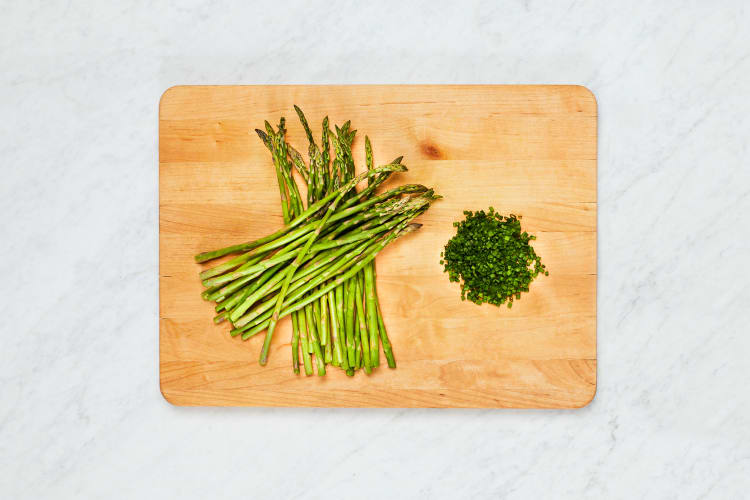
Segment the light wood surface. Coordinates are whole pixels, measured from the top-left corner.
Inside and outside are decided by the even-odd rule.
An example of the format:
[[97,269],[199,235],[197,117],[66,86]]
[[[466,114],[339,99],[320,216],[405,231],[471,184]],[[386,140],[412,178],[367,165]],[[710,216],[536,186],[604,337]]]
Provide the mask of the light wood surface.
[[[187,86],[169,88],[161,98],[159,123],[160,389],[169,402],[180,405],[575,408],[588,404],[596,391],[596,317],[597,111],[594,95],[580,86]],[[290,365],[290,321],[283,320],[274,337],[267,367],[258,366],[262,334],[245,342],[229,336],[227,325],[213,325],[213,305],[200,299],[199,265],[192,260],[196,253],[258,238],[281,227],[282,221],[274,168],[254,129],[286,115],[291,143],[306,152],[306,140],[291,105],[301,105],[317,136],[324,114],[339,125],[348,118],[359,132],[355,144],[357,165],[364,165],[364,133],[372,139],[376,164],[383,164],[402,154],[409,169],[390,184],[414,182],[432,186],[445,197],[420,218],[424,227],[385,249],[377,258],[379,297],[399,368],[392,370],[382,366],[369,376],[359,371],[352,379],[333,367],[325,377],[294,375]],[[486,209],[490,204],[502,213],[521,214],[524,229],[538,236],[534,246],[551,273],[537,279],[512,309],[461,302],[459,285],[449,282],[439,263],[439,254],[465,209]]]

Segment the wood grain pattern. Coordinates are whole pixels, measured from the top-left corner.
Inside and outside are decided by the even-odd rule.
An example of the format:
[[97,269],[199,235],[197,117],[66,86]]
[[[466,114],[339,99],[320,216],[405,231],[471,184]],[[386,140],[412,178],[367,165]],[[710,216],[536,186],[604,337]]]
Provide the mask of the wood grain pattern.
[[[589,403],[596,391],[596,224],[597,202],[596,137],[597,111],[594,96],[581,86],[193,86],[168,88],[160,101],[159,144],[160,307],[160,383],[165,399],[179,405],[576,408]],[[305,150],[306,140],[291,107],[300,104],[317,133],[325,113],[337,124],[349,119],[360,132],[355,143],[357,164],[364,164],[363,133],[373,140],[376,163],[382,164],[403,153],[408,170],[391,183],[416,182],[432,186],[445,197],[421,217],[422,229],[386,248],[378,257],[378,290],[398,365],[396,371],[382,367],[369,376],[359,372],[351,379],[335,368],[324,377],[295,376],[290,367],[290,322],[283,320],[274,337],[267,367],[257,365],[262,335],[244,342],[228,335],[226,325],[212,325],[213,306],[201,299],[195,253],[261,237],[282,224],[275,173],[267,151],[252,131],[266,120],[277,122],[280,115],[287,116],[290,142]],[[501,212],[522,214],[524,229],[538,236],[534,246],[550,270],[550,277],[539,277],[512,310],[460,301],[458,284],[450,283],[439,265],[439,254],[465,209],[481,209],[492,205]]]

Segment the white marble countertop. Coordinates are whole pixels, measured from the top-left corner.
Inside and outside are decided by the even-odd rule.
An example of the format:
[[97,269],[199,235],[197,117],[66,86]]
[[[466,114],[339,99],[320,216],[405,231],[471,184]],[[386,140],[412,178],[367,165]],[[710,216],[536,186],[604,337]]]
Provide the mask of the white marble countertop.
[[[4,2],[0,19],[0,272],[2,276],[0,376],[0,498],[264,498],[390,498],[485,498],[741,498],[750,489],[750,287],[747,263],[750,258],[750,12],[744,2],[619,2],[492,2],[321,2],[287,2],[283,6],[181,2],[122,7],[116,2]],[[598,393],[592,405],[577,411],[357,410],[175,408],[164,401],[158,389],[157,256],[157,102],[169,85],[199,83],[571,83],[587,85],[597,96],[599,107],[599,202]]]

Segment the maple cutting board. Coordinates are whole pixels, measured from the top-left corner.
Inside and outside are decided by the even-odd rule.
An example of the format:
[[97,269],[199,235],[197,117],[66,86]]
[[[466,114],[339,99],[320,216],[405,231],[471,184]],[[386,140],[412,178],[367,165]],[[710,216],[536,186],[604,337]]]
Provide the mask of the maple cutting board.
[[[594,95],[581,86],[178,86],[166,90],[159,105],[160,381],[163,397],[177,405],[572,408],[585,406],[596,391],[596,324],[597,110]],[[287,118],[290,143],[305,152],[308,144],[291,105],[301,105],[317,136],[325,114],[337,125],[349,119],[358,131],[355,146],[357,166],[364,165],[364,134],[372,139],[376,164],[384,164],[401,154],[410,171],[393,176],[390,185],[409,183],[427,184],[445,197],[418,220],[424,224],[419,231],[396,241],[377,256],[377,285],[385,321],[399,367],[392,371],[383,364],[368,377],[361,371],[351,378],[332,366],[325,377],[294,375],[290,365],[291,321],[284,319],[274,336],[267,367],[257,364],[263,335],[244,341],[229,336],[227,324],[213,325],[213,304],[203,301],[194,254],[261,237],[283,226],[276,177],[268,151],[253,132],[267,120],[275,124],[282,115]],[[463,218],[462,210],[485,209],[491,205],[502,213],[522,214],[523,228],[538,237],[533,244],[551,274],[537,279],[512,309],[461,301],[459,284],[449,282],[439,263],[441,249],[455,231],[452,222]]]

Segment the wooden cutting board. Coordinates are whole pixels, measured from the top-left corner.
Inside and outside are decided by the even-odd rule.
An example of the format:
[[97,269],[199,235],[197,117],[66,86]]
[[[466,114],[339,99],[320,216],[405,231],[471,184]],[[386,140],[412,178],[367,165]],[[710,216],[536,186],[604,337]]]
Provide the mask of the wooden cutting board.
[[[596,327],[597,107],[593,94],[581,86],[178,86],[166,90],[159,105],[160,379],[163,397],[177,405],[242,405],[275,406],[576,408],[588,404],[596,392]],[[290,320],[283,320],[274,337],[268,366],[258,366],[262,334],[244,342],[228,335],[228,326],[212,324],[213,306],[200,298],[199,265],[194,263],[193,254],[264,236],[282,226],[278,187],[269,153],[253,131],[266,119],[275,124],[282,115],[287,118],[290,142],[306,152],[306,140],[291,105],[301,105],[317,136],[324,114],[339,125],[349,118],[358,132],[355,144],[357,165],[364,165],[364,134],[372,139],[376,164],[383,164],[402,154],[409,169],[392,183],[420,183],[433,187],[445,197],[420,218],[424,227],[390,246],[377,257],[378,288],[385,321],[398,364],[395,370],[382,366],[369,376],[360,371],[351,379],[335,367],[324,377],[295,375],[290,366]],[[538,236],[534,246],[551,273],[537,279],[512,309],[461,302],[459,285],[449,282],[439,263],[442,247],[454,233],[452,222],[463,218],[462,210],[485,209],[491,205],[502,213],[522,214],[523,229]]]

